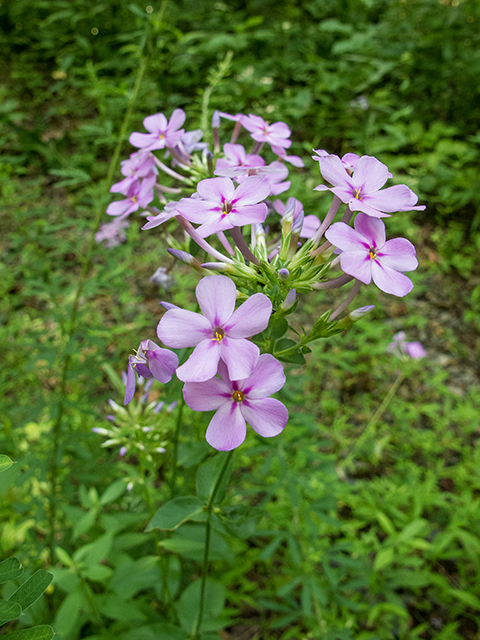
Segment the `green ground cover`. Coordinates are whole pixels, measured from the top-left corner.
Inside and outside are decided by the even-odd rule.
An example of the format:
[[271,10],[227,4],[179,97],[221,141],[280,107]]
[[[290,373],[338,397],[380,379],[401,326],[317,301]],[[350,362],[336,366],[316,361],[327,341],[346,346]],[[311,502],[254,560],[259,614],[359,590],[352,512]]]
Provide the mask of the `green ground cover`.
[[[416,242],[420,264],[413,293],[404,300],[365,288],[361,304],[376,304],[375,311],[347,332],[314,347],[304,369],[289,364],[289,383],[278,396],[289,405],[291,420],[280,440],[264,441],[250,433],[236,459],[226,508],[239,513],[236,531],[216,527],[208,631],[202,638],[273,640],[277,638],[474,640],[480,631],[480,492],[478,359],[479,353],[478,192],[478,4],[474,2],[328,2],[175,3],[149,8],[126,3],[20,1],[0,7],[3,102],[0,108],[2,234],[0,238],[1,452],[17,462],[1,474],[1,560],[16,554],[26,570],[4,585],[4,599],[41,567],[55,576],[46,596],[33,603],[18,622],[8,622],[1,632],[50,623],[61,639],[186,639],[193,594],[185,577],[198,578],[204,529],[202,523],[186,523],[173,532],[144,531],[153,511],[172,496],[171,447],[166,454],[118,456],[118,446],[101,449],[102,438],[91,427],[108,427],[109,397],[122,404],[117,376],[139,339],[154,338],[162,298],[193,308],[195,275],[169,257],[155,232],[140,232],[140,220],[128,228],[128,242],[112,250],[94,244],[90,262],[85,261],[93,228],[105,204],[106,176],[139,65],[147,65],[129,128],[138,128],[145,114],[182,107],[200,122],[207,79],[231,50],[230,71],[212,92],[209,107],[234,112],[247,110],[290,123],[295,150],[308,164],[292,188],[311,210],[323,216],[325,199],[309,190],[320,181],[310,148],[375,154],[418,193],[428,212],[392,216],[390,232]],[[194,491],[196,463],[215,464],[212,450],[203,443],[207,419],[184,411],[175,489],[180,496]],[[426,359],[402,364],[384,349],[400,329],[426,346]],[[299,301],[305,327],[331,300],[321,295]],[[148,280],[158,266],[170,266],[176,282],[167,293]],[[179,411],[158,414],[165,441],[171,442]],[[399,375],[406,376],[384,412],[375,414]],[[157,385],[151,399],[174,402],[180,386],[166,392]],[[247,505],[256,505],[259,518],[240,517]],[[162,582],[160,567],[170,562],[168,586]],[[53,470],[57,476],[58,495],[51,496]],[[77,301],[83,268],[89,275]],[[175,599],[175,608],[166,610],[168,597]],[[136,415],[141,429],[148,417]]]

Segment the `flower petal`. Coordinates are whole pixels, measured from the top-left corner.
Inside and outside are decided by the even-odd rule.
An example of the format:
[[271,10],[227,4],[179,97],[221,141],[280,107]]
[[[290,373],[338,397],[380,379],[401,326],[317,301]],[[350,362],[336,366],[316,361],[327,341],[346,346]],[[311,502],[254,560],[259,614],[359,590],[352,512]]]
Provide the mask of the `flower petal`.
[[245,179],[237,188],[232,200],[232,204],[244,206],[247,205],[256,204],[267,198],[270,193],[271,186],[268,180],[260,176],[252,176]]
[[253,336],[263,331],[267,327],[272,311],[272,303],[265,294],[257,293],[248,298],[232,315],[225,326],[225,330],[229,338],[245,338]]
[[413,284],[408,277],[382,264],[375,259],[372,263],[372,276],[375,283],[382,291],[400,297],[407,295],[413,289]]
[[235,189],[233,182],[230,178],[220,177],[215,178],[208,178],[200,181],[197,186],[197,192],[204,200],[222,204],[224,200],[230,202],[234,195]]
[[259,357],[260,351],[258,346],[251,342],[243,338],[237,339],[232,339],[225,337],[220,343],[220,356],[227,366],[229,378],[233,381],[238,380],[242,380],[248,377],[253,371]]
[[416,257],[416,253],[414,245],[408,240],[403,238],[396,238],[387,241],[378,256],[382,264],[398,271],[410,271],[416,269],[418,265],[418,261]]
[[[248,224],[263,223],[267,216],[268,211],[266,203],[255,204],[242,206],[235,205],[235,208],[225,217],[232,226],[243,226]],[[269,187],[269,193],[270,191],[270,185]]]
[[342,162],[338,156],[334,155],[329,155],[320,159],[320,170],[323,178],[335,186],[339,186],[348,189],[351,194],[353,190],[350,178]]
[[136,375],[132,365],[133,356],[129,356],[128,362],[127,375],[125,394],[124,401],[124,405],[129,404],[133,397],[135,392],[136,380]]
[[182,126],[185,121],[186,115],[183,109],[177,108],[173,112],[168,123],[168,131],[171,132],[178,130]]
[[358,232],[367,240],[369,247],[373,247],[380,250],[385,244],[386,239],[385,228],[385,224],[379,219],[371,217],[363,213],[359,213],[356,217],[354,223],[355,230]]
[[387,166],[374,157],[366,155],[359,158],[355,164],[353,175],[353,180],[356,187],[361,187],[364,193],[369,193],[378,191],[385,183],[389,177],[390,174]]
[[197,313],[177,308],[169,310],[162,317],[157,327],[157,336],[166,345],[173,348],[184,348],[198,345],[203,340],[211,336],[212,327],[208,319]]
[[164,133],[167,128],[167,119],[163,113],[159,113],[149,116],[144,119],[143,124],[146,130],[152,134]]
[[219,344],[216,340],[208,338],[197,345],[193,352],[185,363],[177,369],[176,373],[178,378],[185,382],[204,382],[214,377],[217,371],[220,354]]
[[284,386],[286,379],[283,367],[279,361],[270,354],[262,354],[259,358],[256,366],[253,372],[244,382],[242,386],[242,391],[247,395],[249,399],[257,399],[264,398],[278,391]]
[[264,437],[272,437],[277,435],[282,432],[286,425],[288,420],[288,412],[285,406],[279,401],[273,398],[264,398],[262,399],[248,400],[241,403],[241,411],[243,416],[250,426],[260,435]]
[[155,379],[162,383],[168,383],[171,379],[178,365],[178,358],[176,354],[169,350],[157,347],[156,349],[148,352],[148,367]]
[[325,233],[325,236],[329,242],[343,251],[355,251],[368,250],[369,246],[368,238],[363,237],[360,233],[345,223],[341,222],[338,222],[331,225]]
[[390,213],[405,210],[410,210],[410,207],[414,205],[418,199],[416,195],[410,188],[405,185],[396,185],[382,190],[373,194],[366,195],[363,200],[368,205],[377,210]]
[[223,403],[213,417],[207,429],[206,435],[206,439],[209,444],[216,449],[222,451],[229,451],[241,445],[245,439],[246,435],[246,424],[240,409],[240,404],[232,400]]
[[211,324],[212,328],[219,327],[223,327],[228,322],[234,311],[236,299],[236,287],[231,279],[225,276],[219,275],[213,275],[202,278],[196,288],[196,296],[202,312]]
[[232,391],[227,383],[219,378],[214,377],[209,380],[204,382],[186,382],[183,389],[183,395],[186,403],[193,411],[209,411],[218,409],[227,400],[232,398]]
[[372,265],[375,261],[370,258],[368,252],[364,251],[349,251],[341,254],[340,259],[341,268],[346,274],[351,275],[362,282],[368,285],[371,281],[372,275]]

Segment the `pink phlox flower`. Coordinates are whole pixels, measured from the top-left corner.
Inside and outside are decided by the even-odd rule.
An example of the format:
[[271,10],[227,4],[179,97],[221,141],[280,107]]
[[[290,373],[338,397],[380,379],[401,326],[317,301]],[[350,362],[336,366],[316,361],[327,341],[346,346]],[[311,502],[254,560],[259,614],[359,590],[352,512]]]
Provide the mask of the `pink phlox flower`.
[[[200,142],[203,136],[203,131],[200,129],[195,130],[183,133],[175,148],[176,154],[183,159],[185,163],[189,164],[191,154],[196,151],[204,151],[208,150],[208,142]],[[175,166],[180,164],[174,156],[172,159],[172,165]],[[165,158],[169,157],[170,153],[167,151],[165,154]]]
[[342,222],[334,223],[325,233],[326,239],[341,250],[340,259],[341,268],[346,273],[366,284],[370,283],[372,279],[381,290],[387,293],[402,297],[409,293],[413,287],[413,283],[403,272],[416,269],[418,265],[415,252],[415,248],[411,242],[403,238],[397,238],[386,241],[385,224],[380,220],[361,213],[356,216],[353,229],[348,225]]
[[129,227],[129,222],[122,218],[117,218],[109,222],[101,225],[98,232],[95,235],[95,240],[97,243],[104,242],[105,247],[109,248],[113,248],[123,243],[126,239],[125,229]]
[[[303,217],[303,222],[299,236],[303,238],[311,238],[319,227],[321,223],[317,216],[311,214]],[[295,223],[300,215],[304,210],[303,205],[299,200],[295,199],[294,220],[292,224],[292,228],[294,227]],[[278,199],[273,202],[273,206],[276,211],[282,218],[284,214],[287,206],[280,200]]]
[[114,193],[118,192],[126,195],[131,185],[139,178],[143,178],[152,173],[156,175],[158,174],[158,170],[155,165],[155,161],[153,156],[149,151],[145,151],[133,152],[128,159],[121,162],[121,173],[126,177],[121,181],[116,183],[110,188],[110,192]]
[[[272,147],[285,149],[290,147],[292,143],[289,139],[291,132],[286,123],[282,122],[278,122],[270,124],[261,117],[250,113],[248,116],[243,116],[240,120],[242,126],[250,132],[252,138],[258,142],[266,142]],[[278,151],[273,151],[277,153]]]
[[250,170],[254,170],[265,165],[265,161],[260,155],[252,154],[247,154],[243,145],[239,144],[226,143],[223,147],[225,158],[218,158],[216,165],[214,175],[224,177],[229,177],[234,179],[239,183],[249,175]]
[[421,359],[427,355],[423,345],[419,342],[406,342],[406,335],[404,331],[401,331],[393,336],[393,342],[387,346],[386,351],[392,353],[402,360],[406,361],[410,358],[415,359]]
[[270,194],[271,189],[269,181],[259,176],[247,177],[235,190],[234,182],[229,178],[223,177],[204,179],[197,184],[197,193],[201,199],[195,198],[183,198],[178,202],[177,211],[189,221],[200,225],[197,230],[200,237],[205,238],[213,234],[238,226],[263,222],[267,215],[267,205],[260,202]]
[[169,347],[176,348],[196,347],[185,363],[177,369],[177,377],[184,382],[200,382],[210,379],[216,374],[219,360],[225,361],[231,380],[237,380],[245,378],[251,374],[257,362],[260,353],[257,345],[247,339],[261,332],[267,327],[272,310],[272,305],[269,299],[262,293],[253,294],[235,311],[236,291],[234,282],[225,276],[216,275],[203,278],[196,287],[196,296],[203,315],[182,309],[170,309],[162,317],[157,328],[157,334],[160,340]]
[[246,422],[262,437],[272,437],[281,433],[288,422],[288,411],[281,401],[268,397],[281,389],[286,381],[282,365],[271,354],[262,354],[258,359],[256,366],[250,375],[244,379],[233,381],[229,377],[227,368],[223,362],[219,362],[218,373],[219,377],[215,377],[205,382],[187,382],[184,386],[183,393],[186,404],[195,411],[216,411],[207,429],[206,440],[214,448],[223,451],[229,451],[241,445],[246,438]]
[[[342,156],[341,161],[343,165],[350,175],[351,175],[360,156],[354,153],[347,153]],[[318,155],[312,155],[313,160],[319,161],[323,158],[332,156],[335,154],[330,154],[325,150],[318,149],[317,150],[313,149],[314,153]],[[389,178],[393,177],[389,171]]]
[[133,182],[126,193],[127,198],[123,200],[111,203],[107,208],[106,212],[108,215],[125,217],[141,208],[144,208],[154,200],[154,193],[153,188],[156,181],[156,174],[152,172],[146,176],[143,180],[137,179]]
[[124,402],[125,406],[131,401],[135,392],[136,380],[135,372],[141,377],[148,379],[152,377],[162,383],[166,383],[170,381],[178,365],[178,358],[176,354],[166,349],[161,348],[150,340],[145,340],[140,343],[138,350],[134,356],[129,356],[126,383],[126,388]]
[[282,162],[287,162],[298,168],[304,167],[304,163],[302,159],[298,156],[294,155],[286,155],[285,149],[281,147],[272,146],[272,151],[278,155]]
[[168,121],[163,113],[159,113],[146,117],[143,122],[144,127],[149,133],[145,134],[135,132],[130,135],[129,141],[132,145],[149,151],[171,147],[175,147],[184,133],[184,129],[180,129],[185,120],[185,112],[181,109],[175,109],[169,121]]
[[418,199],[415,193],[405,185],[397,185],[380,190],[390,176],[387,166],[372,156],[362,156],[355,164],[352,175],[349,174],[339,157],[334,155],[328,155],[320,158],[320,170],[324,179],[335,186],[318,185],[315,189],[320,191],[329,190],[339,197],[353,211],[360,211],[375,218],[388,217],[393,211],[424,210],[425,206],[414,206]]

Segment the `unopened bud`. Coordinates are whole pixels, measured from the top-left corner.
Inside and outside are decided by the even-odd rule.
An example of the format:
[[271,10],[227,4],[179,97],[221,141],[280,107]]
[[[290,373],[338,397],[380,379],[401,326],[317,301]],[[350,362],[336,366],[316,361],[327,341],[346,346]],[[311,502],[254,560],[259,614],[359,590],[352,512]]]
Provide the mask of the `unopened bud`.
[[281,306],[282,311],[287,311],[292,308],[296,301],[296,291],[297,290],[293,289],[288,292],[288,293],[286,297]]
[[295,208],[296,202],[295,198],[291,197],[292,198],[289,198],[287,202],[285,211],[282,217],[282,223],[293,223],[295,212]]
[[360,319],[372,311],[375,307],[374,305],[368,305],[354,310],[349,314],[350,318],[355,321]]
[[125,456],[127,452],[127,448],[124,446],[122,446],[119,451],[119,455],[122,457],[124,457]]
[[98,427],[94,427],[91,429],[93,433],[96,433],[102,435],[108,435],[109,433],[106,429]]
[[153,409],[153,413],[158,414],[163,408],[165,404],[164,401],[160,401]]
[[178,309],[180,308],[176,305],[175,304],[164,301],[161,301],[160,304],[164,309],[168,311],[169,310],[174,309]]
[[220,127],[221,119],[218,110],[215,110],[212,116],[212,120],[211,123],[212,129],[217,129]]
[[279,280],[283,282],[287,281],[290,276],[290,273],[288,269],[284,268],[283,268],[279,270],[278,273]]
[[227,265],[225,263],[221,263],[210,262],[201,264],[202,268],[216,271],[225,272],[226,270]]
[[300,233],[302,229],[304,221],[304,213],[303,208],[295,217],[292,226],[292,234],[297,236],[301,234]]

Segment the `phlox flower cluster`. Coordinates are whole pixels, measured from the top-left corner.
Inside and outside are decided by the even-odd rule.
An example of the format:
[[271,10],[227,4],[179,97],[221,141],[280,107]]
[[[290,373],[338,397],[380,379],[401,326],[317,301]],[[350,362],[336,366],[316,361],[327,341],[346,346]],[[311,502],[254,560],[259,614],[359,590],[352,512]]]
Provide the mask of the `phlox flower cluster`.
[[[150,230],[161,226],[172,256],[194,268],[203,276],[195,290],[201,314],[168,304],[156,330],[161,346],[148,339],[141,342],[136,355],[130,356],[126,384],[125,405],[134,398],[136,375],[166,384],[174,375],[184,383],[183,394],[187,405],[195,411],[216,411],[205,436],[210,444],[221,451],[235,448],[245,439],[246,423],[265,438],[281,433],[289,417],[284,406],[270,395],[280,390],[286,380],[281,362],[302,362],[307,343],[340,331],[362,318],[372,307],[362,307],[337,320],[359,293],[361,286],[373,283],[385,293],[403,297],[411,291],[413,283],[405,274],[418,266],[414,245],[405,238],[387,239],[384,219],[396,212],[425,209],[407,184],[384,185],[393,177],[386,165],[376,158],[351,152],[339,157],[318,148],[312,158],[318,165],[323,182],[313,190],[333,194],[333,202],[322,220],[315,212],[307,211],[299,198],[285,196],[291,187],[288,164],[300,169],[305,165],[299,156],[286,155],[292,144],[290,127],[284,122],[269,122],[254,114],[215,112],[212,118],[211,145],[203,141],[204,133],[201,129],[184,130],[185,113],[177,108],[168,119],[162,112],[146,117],[143,123],[146,132],[132,132],[129,142],[138,149],[120,166],[124,178],[110,190],[125,197],[108,205],[107,214],[115,216],[116,230],[101,229],[100,239],[113,244],[120,238],[128,217],[138,209],[147,220],[142,229]],[[348,286],[354,281],[344,302],[319,318],[310,332],[282,342],[278,327],[289,329],[284,316],[294,311],[298,302],[297,293]],[[183,363],[170,349],[192,349]],[[230,140],[221,145],[220,134],[232,128]],[[412,343],[401,344],[400,351],[407,354]],[[250,149],[240,142],[240,135],[250,141]],[[193,241],[203,253],[190,252]],[[202,263],[198,256],[208,254],[208,261]],[[270,326],[277,326],[276,332],[270,333]]]

